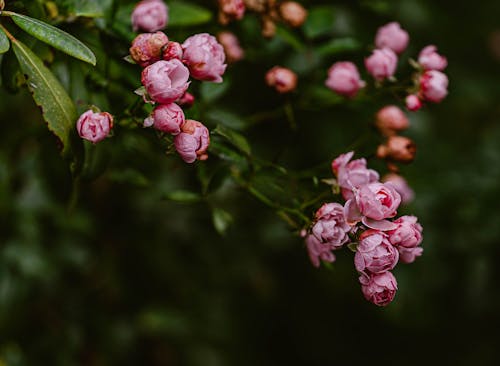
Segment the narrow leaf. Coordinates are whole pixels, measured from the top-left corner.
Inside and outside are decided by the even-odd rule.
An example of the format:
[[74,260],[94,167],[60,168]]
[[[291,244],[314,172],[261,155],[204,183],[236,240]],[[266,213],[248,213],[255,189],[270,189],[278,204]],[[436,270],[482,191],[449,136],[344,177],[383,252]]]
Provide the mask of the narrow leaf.
[[73,128],[76,120],[76,110],[72,101],[60,83],[47,67],[43,63],[26,45],[17,40],[12,42],[14,52],[19,62],[22,71],[25,75],[27,79],[27,84],[37,105],[41,107],[44,120],[47,122],[49,130],[53,132],[60,140],[63,146],[63,155],[69,150],[69,138],[71,129]]
[[202,198],[198,193],[182,190],[179,190],[175,191],[167,192],[164,197],[168,200],[185,203],[191,203],[198,202],[202,200]]
[[90,49],[75,37],[53,26],[39,20],[23,15],[15,13],[10,13],[13,21],[23,30],[41,41],[50,45],[59,50],[68,54],[69,55],[93,65],[96,65],[96,57]]
[[212,17],[211,11],[200,6],[183,1],[176,1],[168,4],[169,8],[169,21],[168,26],[173,27],[192,26],[206,23],[210,21]]
[[0,54],[2,54],[8,51],[10,47],[10,43],[9,40],[3,30],[0,27]]
[[233,220],[233,218],[231,214],[224,210],[217,207],[213,209],[212,216],[213,224],[215,228],[220,235],[225,235],[226,232]]
[[247,155],[251,155],[251,150],[250,146],[248,142],[244,136],[229,128],[221,125],[218,125],[213,132],[225,138],[233,145],[239,149],[239,150]]

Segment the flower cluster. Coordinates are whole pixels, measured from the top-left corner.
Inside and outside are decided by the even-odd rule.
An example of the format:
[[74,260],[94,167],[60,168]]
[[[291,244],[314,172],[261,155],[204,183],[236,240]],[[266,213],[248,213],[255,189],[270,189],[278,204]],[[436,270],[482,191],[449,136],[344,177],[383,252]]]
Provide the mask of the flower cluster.
[[365,299],[379,306],[388,305],[394,298],[397,288],[397,281],[391,272],[398,262],[411,263],[424,251],[420,246],[422,239],[422,228],[415,216],[404,216],[394,219],[402,199],[393,184],[389,182],[384,183],[380,182],[378,172],[368,168],[365,158],[352,160],[354,152],[350,152],[333,159],[332,168],[340,192],[345,201],[344,205],[335,202],[323,204],[316,212],[313,223],[306,234],[305,240],[311,263],[318,268],[321,262],[335,262],[334,251],[347,245],[355,251],[354,262]]
[[[405,99],[407,110],[414,111],[420,109],[424,101],[436,103],[440,102],[447,96],[448,78],[442,71],[447,67],[447,59],[438,53],[435,45],[429,45],[420,52],[417,63],[410,59],[410,63],[416,70],[412,78],[413,84],[407,87],[407,94]],[[391,22],[379,28],[375,38],[375,48],[370,56],[366,58],[364,63],[367,71],[375,80],[376,85],[380,85],[384,80],[395,81],[395,75],[398,63],[398,55],[404,52],[410,42],[408,32],[401,28],[400,24],[396,22]],[[325,85],[335,92],[349,98],[355,97],[360,90],[366,86],[366,82],[363,81],[355,64],[349,61],[340,61],[333,64],[328,71],[328,75]]]
[[143,88],[140,92],[146,102],[155,104],[154,110],[144,121],[144,127],[152,127],[161,132],[171,134],[174,138],[174,144],[177,151],[185,162],[192,163],[197,160],[205,160],[208,156],[206,152],[209,145],[209,131],[203,124],[197,121],[187,119],[182,108],[191,106],[194,102],[194,96],[187,92],[190,83],[189,78],[216,83],[220,83],[226,68],[224,51],[222,45],[218,43],[215,37],[206,33],[196,34],[186,39],[182,44],[171,40],[163,32],[159,31],[154,33],[147,33],[139,34],[133,41],[130,50],[130,57],[138,64],[144,68],[141,77]]

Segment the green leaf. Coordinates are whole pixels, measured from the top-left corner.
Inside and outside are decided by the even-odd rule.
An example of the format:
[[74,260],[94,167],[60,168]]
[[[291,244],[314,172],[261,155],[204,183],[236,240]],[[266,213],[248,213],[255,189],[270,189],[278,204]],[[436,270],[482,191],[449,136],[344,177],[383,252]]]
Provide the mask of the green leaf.
[[221,125],[217,125],[217,126],[213,131],[213,133],[217,134],[227,139],[230,143],[236,147],[241,151],[247,155],[251,155],[251,150],[250,146],[248,142],[244,136],[231,129]]
[[317,48],[317,52],[322,56],[331,55],[343,52],[354,51],[361,49],[361,44],[356,40],[352,38],[347,37],[343,38],[334,39],[321,46]]
[[335,9],[331,6],[318,6],[310,9],[306,22],[303,26],[304,34],[309,38],[315,38],[319,36],[331,34],[333,32],[333,28],[335,20]]
[[352,242],[348,244],[347,243],[347,247],[353,252],[356,252],[357,250],[357,248],[359,244],[358,242]]
[[298,37],[292,32],[286,28],[281,26],[277,26],[276,33],[276,37],[280,38],[291,46],[297,51],[302,51],[305,47],[299,37]]
[[2,54],[8,51],[10,47],[10,42],[7,36],[4,31],[0,28],[0,54]]
[[169,8],[169,20],[168,27],[174,27],[191,26],[200,25],[208,22],[212,19],[212,15],[211,11],[200,6],[182,1],[184,2],[171,2],[168,4]]
[[215,228],[220,235],[225,235],[226,232],[233,220],[233,218],[231,214],[224,210],[218,207],[214,208],[212,212],[212,216],[213,224]]
[[93,65],[96,65],[96,57],[90,49],[75,37],[53,26],[36,19],[23,15],[15,13],[9,13],[12,19],[21,29],[43,42],[48,44],[61,51],[69,55]]
[[185,203],[191,203],[198,202],[202,200],[202,196],[197,193],[183,190],[178,190],[176,191],[168,192],[163,196],[167,199],[173,201]]
[[47,67],[43,63],[26,45],[17,40],[12,43],[14,52],[19,62],[22,71],[27,78],[27,84],[37,105],[41,107],[43,116],[48,125],[49,130],[53,132],[61,141],[63,148],[63,154],[68,153],[70,132],[74,127],[76,119],[76,109],[72,101],[60,83]]

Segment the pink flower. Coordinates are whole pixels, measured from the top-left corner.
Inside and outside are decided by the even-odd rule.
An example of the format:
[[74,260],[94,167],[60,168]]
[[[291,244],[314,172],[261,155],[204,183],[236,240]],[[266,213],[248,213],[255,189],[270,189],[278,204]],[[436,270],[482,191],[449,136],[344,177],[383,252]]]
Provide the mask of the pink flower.
[[174,103],[168,104],[162,104],[157,106],[154,110],[150,118],[152,118],[154,128],[160,131],[176,135],[181,132],[181,128],[185,121],[185,117],[182,109],[178,105]]
[[338,94],[348,97],[354,97],[358,92],[362,88],[367,84],[359,78],[360,76],[357,67],[351,62],[336,62],[328,69],[328,77],[325,83],[326,86]]
[[377,111],[376,118],[376,125],[383,135],[387,136],[396,134],[396,132],[404,130],[409,127],[409,121],[404,112],[398,107],[394,105],[389,105]]
[[162,59],[168,61],[168,60],[177,59],[181,60],[183,55],[183,53],[182,46],[177,42],[170,41],[163,50],[162,57]]
[[363,158],[350,161],[355,152],[351,152],[344,154],[342,154],[332,161],[332,169],[337,178],[338,183],[341,188],[344,199],[348,200],[354,197],[353,190],[357,189],[366,184],[378,181],[379,177],[378,173],[374,170],[366,168],[366,159]]
[[418,62],[424,70],[436,70],[441,71],[445,69],[447,65],[447,58],[437,53],[437,47],[433,45],[429,45],[422,49],[420,53],[418,58]]
[[162,48],[168,43],[168,37],[162,32],[158,32],[154,33],[146,33],[140,34],[133,40],[132,45],[130,49],[130,54],[133,60],[142,67],[145,67],[161,59],[162,52]]
[[141,0],[135,7],[131,15],[131,19],[134,31],[141,30],[148,32],[155,32],[165,28],[168,22],[168,6],[161,0]]
[[76,126],[79,136],[82,138],[92,142],[94,144],[106,138],[109,134],[113,126],[113,116],[106,112],[97,113],[92,111],[93,110],[88,110],[81,115],[77,121]]
[[244,51],[241,47],[239,43],[238,38],[232,33],[228,31],[223,31],[217,34],[217,38],[219,42],[223,47],[228,62],[233,63],[239,61],[244,58]]
[[362,274],[359,279],[364,297],[369,301],[378,306],[386,306],[393,300],[397,289],[397,282],[392,273],[387,271],[379,274],[372,274],[368,275]]
[[287,24],[292,27],[300,27],[305,21],[307,17],[307,11],[300,3],[293,1],[285,1],[280,3],[279,8],[279,13],[283,21]]
[[373,273],[380,273],[385,272],[394,268],[398,262],[399,256],[398,250],[391,244],[387,237],[387,234],[376,230],[366,230],[361,236],[359,246],[358,244],[354,260],[356,270],[361,273],[365,273],[367,271]]
[[356,191],[355,197],[358,208],[362,215],[374,220],[382,220],[388,218],[394,217],[396,214],[401,201],[401,197],[391,183],[387,183],[373,182],[375,183],[370,183],[363,186]]
[[417,257],[421,256],[423,252],[423,248],[419,247],[419,246],[411,248],[401,247],[401,245],[398,249],[400,256],[400,261],[407,264],[414,262],[416,258]]
[[336,258],[332,251],[334,249],[331,245],[322,243],[313,235],[308,235],[305,240],[310,260],[314,267],[318,268],[320,265],[320,260],[331,263],[335,261]]
[[222,82],[222,76],[226,69],[224,49],[217,41],[215,37],[206,33],[201,33],[189,37],[182,45],[184,51],[183,60],[188,66],[192,76],[196,79],[201,80],[214,82],[218,83]]
[[205,160],[209,157],[206,153],[210,142],[209,131],[202,123],[194,120],[186,120],[181,129],[181,133],[175,136],[174,140],[175,148],[183,160],[187,163],[192,163],[197,160]]
[[417,217],[405,215],[400,217],[392,222],[399,226],[394,230],[388,232],[389,240],[392,245],[400,247],[413,248],[419,245],[422,241],[422,227],[417,221]]
[[410,111],[415,111],[419,110],[422,106],[422,103],[418,96],[413,94],[411,94],[407,96],[405,100],[406,108]]
[[187,92],[186,92],[175,102],[179,105],[185,108],[189,108],[193,105],[195,101],[195,98],[191,93]]
[[447,87],[448,89],[448,80],[447,76],[443,73],[439,71],[435,70],[431,70],[424,72],[420,79],[420,92],[423,98],[426,100],[437,103],[441,102],[448,94]]
[[279,66],[275,66],[266,73],[265,79],[268,86],[274,87],[277,92],[282,93],[287,93],[292,91],[296,89],[297,83],[297,76],[292,70]]
[[384,79],[392,77],[395,73],[398,59],[396,54],[391,49],[387,48],[381,49],[375,49],[370,57],[365,59],[365,66],[367,70],[375,79],[380,81]]
[[246,9],[245,4],[243,0],[218,0],[219,6],[219,18],[220,22],[224,25],[228,23],[232,20],[241,20],[243,17]]
[[350,225],[347,224],[345,219],[343,206],[338,203],[325,203],[320,208],[315,215],[316,220],[312,228],[312,234],[322,243],[331,245],[333,249],[338,249],[349,240],[348,233],[351,229]]
[[188,87],[189,70],[177,59],[173,59],[169,61],[159,61],[145,68],[142,73],[142,82],[147,92],[153,101],[166,104],[173,102],[184,94]]
[[391,22],[379,28],[376,33],[375,44],[377,48],[388,48],[399,54],[405,50],[408,44],[409,40],[409,36],[407,32],[401,28],[399,23],[395,22]]
[[389,173],[382,178],[382,182],[390,182],[396,190],[401,196],[401,203],[406,204],[411,202],[414,198],[414,192],[405,179],[400,175],[393,173]]

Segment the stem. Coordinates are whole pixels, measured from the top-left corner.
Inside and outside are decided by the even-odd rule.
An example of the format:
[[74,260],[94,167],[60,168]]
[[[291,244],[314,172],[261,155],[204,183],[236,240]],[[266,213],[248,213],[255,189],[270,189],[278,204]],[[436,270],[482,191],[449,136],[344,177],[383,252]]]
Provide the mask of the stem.
[[[17,42],[16,38],[1,24],[0,23],[0,27],[9,39],[13,42]],[[1,13],[2,16],[5,12],[2,12],[4,13]]]

